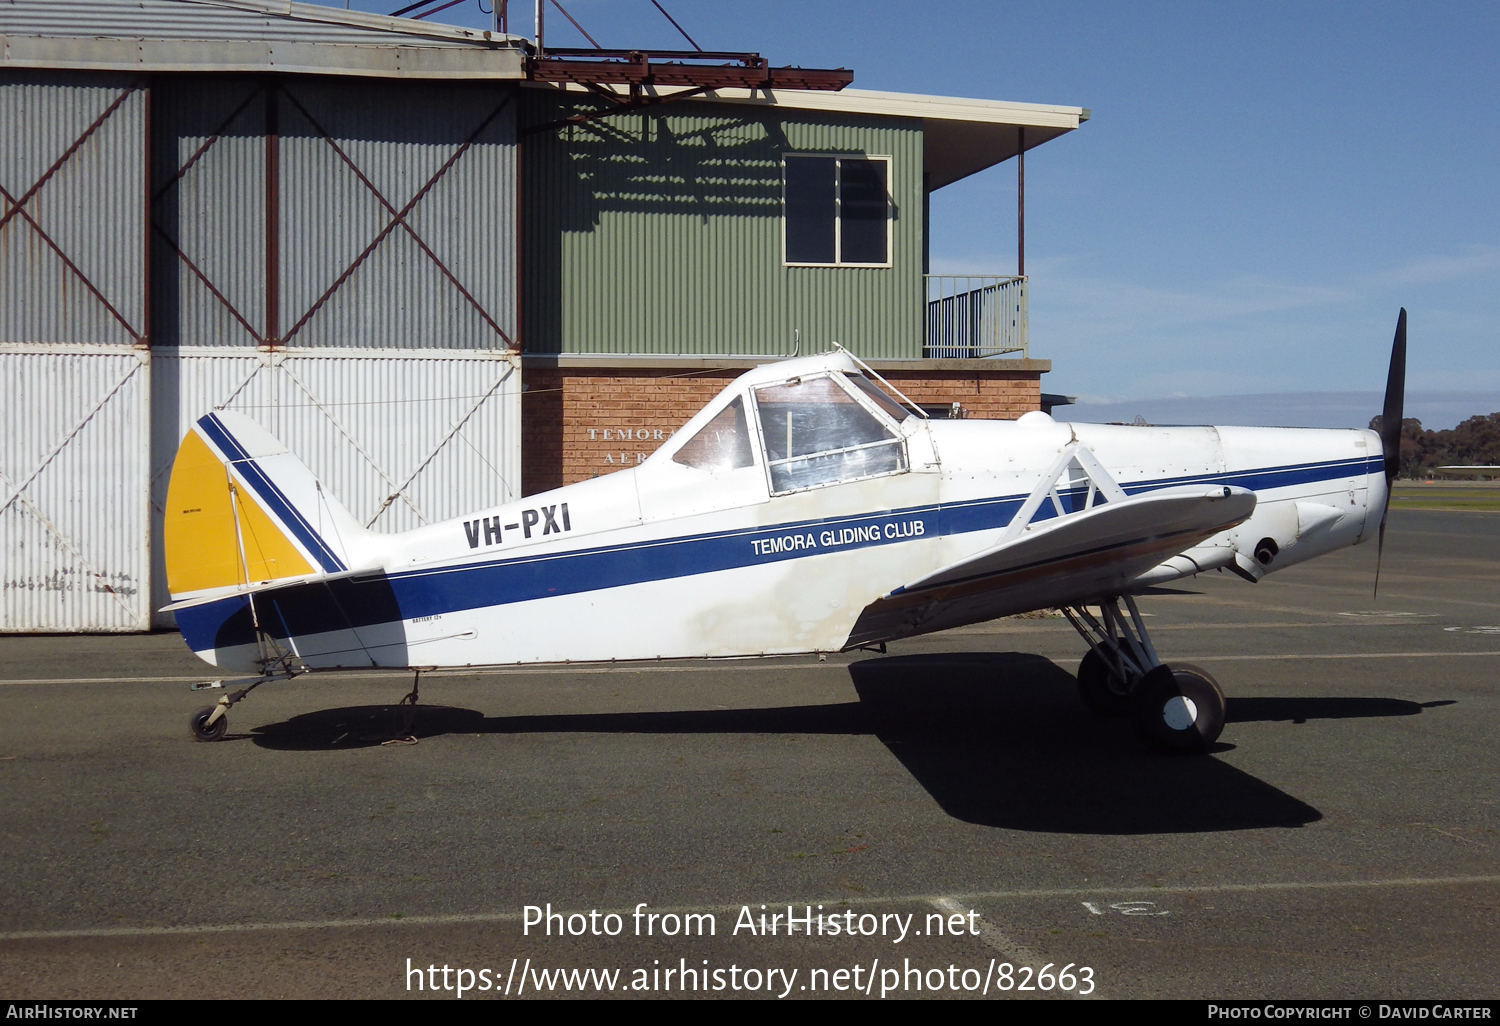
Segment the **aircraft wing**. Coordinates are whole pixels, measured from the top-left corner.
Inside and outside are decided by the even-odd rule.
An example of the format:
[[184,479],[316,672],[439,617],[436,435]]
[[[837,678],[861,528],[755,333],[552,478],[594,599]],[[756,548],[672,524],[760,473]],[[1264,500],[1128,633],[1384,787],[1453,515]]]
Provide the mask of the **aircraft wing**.
[[1010,531],[996,544],[900,587],[864,609],[847,644],[852,647],[1040,608],[1075,604],[1124,589],[1128,582],[1165,559],[1247,519],[1255,509],[1256,493],[1242,488],[1218,486],[1211,488],[1169,489],[1121,499],[1039,524],[1013,535]]

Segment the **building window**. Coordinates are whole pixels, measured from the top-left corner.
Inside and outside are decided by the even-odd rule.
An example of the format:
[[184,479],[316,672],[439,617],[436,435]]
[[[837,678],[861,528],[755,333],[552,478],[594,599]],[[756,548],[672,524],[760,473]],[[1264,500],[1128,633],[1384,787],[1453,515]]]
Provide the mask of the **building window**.
[[786,155],[784,163],[785,262],[789,264],[833,266],[889,266],[889,159],[799,155]]

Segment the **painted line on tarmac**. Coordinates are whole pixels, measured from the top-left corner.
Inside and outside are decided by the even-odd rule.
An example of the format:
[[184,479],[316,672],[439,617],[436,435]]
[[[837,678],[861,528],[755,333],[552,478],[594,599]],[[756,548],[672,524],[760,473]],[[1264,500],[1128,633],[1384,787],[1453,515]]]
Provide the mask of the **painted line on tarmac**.
[[[1321,621],[1249,622],[1153,623],[1148,627],[1151,632],[1198,630],[1248,630],[1315,628],[1382,628],[1405,626],[1431,628],[1439,614],[1413,614],[1409,616],[1384,614],[1365,618]],[[993,628],[955,628],[939,633],[947,636],[996,635],[1031,633],[1045,633],[1072,634],[1073,630],[1064,620],[998,624]]]
[[[527,675],[593,674],[628,672],[670,673],[698,672],[709,673],[758,670],[794,670],[848,667],[848,662],[824,662],[785,664],[736,662],[731,664],[705,666],[616,664],[612,665],[581,665],[568,667],[446,668],[438,670],[423,670],[422,680],[437,678]],[[209,674],[187,676],[147,676],[135,677],[2,679],[0,686],[54,684],[179,683],[201,682],[214,679]],[[291,680],[304,683],[400,679],[410,679],[412,670],[397,670],[384,672],[338,671],[317,671]]]
[[[1366,659],[1500,657],[1500,651],[1483,651],[1479,652],[1404,652],[1348,653],[1276,654],[1248,654],[1230,655],[1210,654],[1196,655],[1190,654],[1172,655],[1168,662],[1255,661],[1326,660],[1345,660]],[[1060,664],[1080,662],[1082,657],[1056,657],[1050,661]]]
[[[876,905],[926,905],[948,908],[938,903],[952,902],[962,911],[961,902],[1020,900],[1043,898],[1073,898],[1097,895],[1259,893],[1485,885],[1500,884],[1500,875],[1473,876],[1173,886],[1107,886],[995,891],[935,895],[929,894],[885,897],[827,898],[789,903],[793,908],[806,905],[852,908]],[[184,935],[405,926],[445,926],[523,921],[523,912],[489,913],[342,919],[285,922],[143,927],[107,927],[55,930],[0,932],[0,942],[34,940]],[[731,905],[649,906],[654,913],[721,912],[732,915],[751,902]],[[598,909],[630,916],[633,908]]]
[[[459,668],[425,671],[422,678],[482,677],[486,676],[595,674],[628,672],[645,673],[717,673],[721,672],[832,669],[846,669],[852,662],[829,661],[816,663],[770,664],[747,662],[711,666],[645,665],[582,666],[549,668]],[[1361,659],[1498,657],[1500,650],[1457,652],[1388,652],[1224,655],[1214,654],[1173,656],[1178,661],[1202,662],[1215,661],[1336,660]],[[184,683],[205,681],[206,675],[90,678],[0,679],[0,686],[81,684]],[[412,671],[395,671],[382,673],[326,671],[307,675],[298,681],[347,682],[370,680],[406,679]],[[1080,656],[1035,656],[1036,660],[1060,663],[1079,662]]]
[[[1042,966],[1045,962],[1038,955],[1003,932],[987,917],[978,915],[976,924],[981,942],[996,951],[1008,961],[1019,965]],[[931,899],[930,904],[942,912],[952,915],[966,916],[972,909],[963,905],[951,896]]]
[[1272,654],[1208,655],[1189,655],[1174,657],[1183,661],[1247,661],[1371,659],[1408,658],[1451,658],[1500,656],[1500,651],[1464,652],[1408,652],[1356,653]]
[[[1169,662],[1253,661],[1327,660],[1422,658],[1500,657],[1500,651],[1484,651],[1480,652],[1398,652],[1279,654],[1247,654],[1231,655],[1209,654],[1197,655],[1189,654],[1179,655],[1173,654]],[[1082,657],[1058,657],[1051,661],[1058,663],[1079,663]]]

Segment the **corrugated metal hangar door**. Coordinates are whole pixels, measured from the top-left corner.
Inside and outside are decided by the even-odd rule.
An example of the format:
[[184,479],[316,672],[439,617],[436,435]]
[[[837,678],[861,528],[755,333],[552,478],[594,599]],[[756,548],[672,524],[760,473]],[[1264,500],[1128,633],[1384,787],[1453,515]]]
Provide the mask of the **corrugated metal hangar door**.
[[141,630],[149,626],[148,496],[149,356],[144,347],[146,304],[144,205],[146,95],[141,82],[129,76],[34,73],[0,74],[0,393],[4,407],[4,430],[0,437],[0,631]]
[[307,461],[341,499],[376,529],[404,531],[519,495],[520,377],[512,342],[516,317],[515,87],[317,78],[184,75],[140,79],[117,75],[10,72],[0,77],[0,376],[6,419],[0,454],[0,631],[139,630],[172,622],[161,614],[160,506],[178,441],[189,423],[216,406],[241,410],[261,421]]
[[[155,283],[153,494],[158,523],[175,446],[190,423],[213,407],[233,408],[257,419],[289,446],[361,520],[378,530],[400,531],[508,500],[519,494],[520,373],[511,349],[515,318],[515,115],[513,87],[326,80],[221,78],[161,83],[153,95]],[[159,582],[154,605],[168,600]]]

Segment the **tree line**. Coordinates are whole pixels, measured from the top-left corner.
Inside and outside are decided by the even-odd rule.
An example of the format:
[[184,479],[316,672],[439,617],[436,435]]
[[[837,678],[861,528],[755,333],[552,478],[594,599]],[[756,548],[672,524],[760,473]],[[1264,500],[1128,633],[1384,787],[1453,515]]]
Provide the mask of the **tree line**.
[[[1435,467],[1447,465],[1500,465],[1500,412],[1471,417],[1450,430],[1423,429],[1419,418],[1405,418],[1402,423],[1399,476],[1408,478],[1429,475]],[[1371,429],[1379,431],[1382,419],[1377,415],[1370,423]]]

